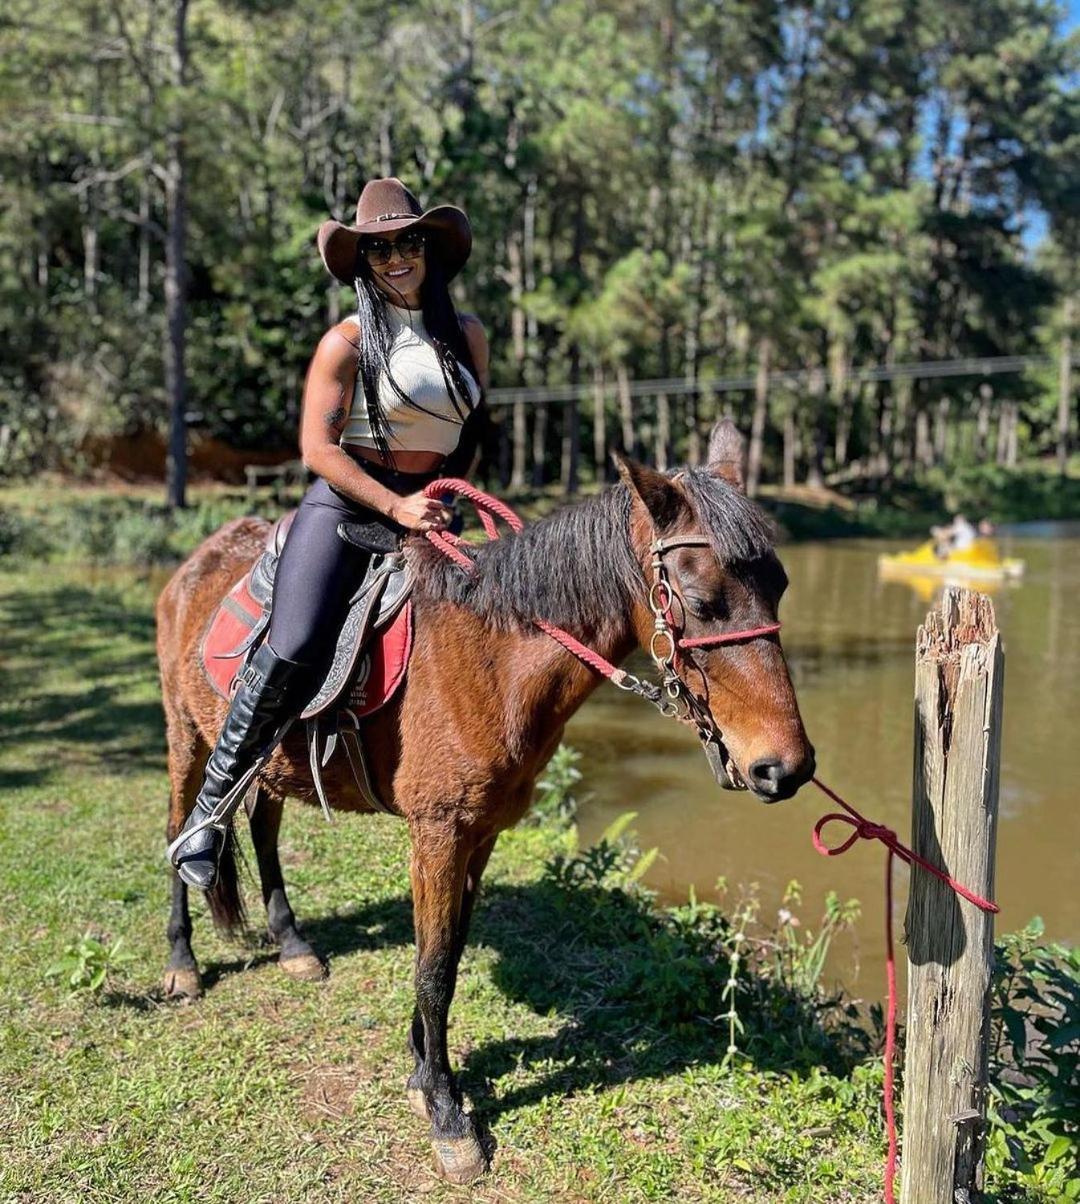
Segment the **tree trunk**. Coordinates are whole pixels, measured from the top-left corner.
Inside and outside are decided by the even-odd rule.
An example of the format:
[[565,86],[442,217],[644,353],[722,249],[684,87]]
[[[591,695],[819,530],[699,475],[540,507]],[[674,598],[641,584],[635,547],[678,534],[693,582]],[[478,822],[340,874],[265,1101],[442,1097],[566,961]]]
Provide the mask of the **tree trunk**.
[[892,446],[893,424],[893,404],[894,398],[891,382],[885,381],[879,383],[879,398],[876,443],[875,468],[878,476],[884,478],[889,475],[891,463],[890,453]]
[[512,437],[511,468],[509,486],[512,491],[522,491],[526,486],[526,465],[528,450],[528,440],[526,403],[521,400],[514,402],[512,412]]
[[793,401],[785,414],[783,428],[783,484],[785,489],[790,489],[795,485],[797,446],[797,432]]
[[630,389],[630,384],[625,364],[621,360],[616,363],[616,378],[620,417],[622,449],[626,456],[637,457],[637,440],[634,419],[633,399]]
[[985,383],[980,386],[977,415],[975,458],[980,463],[986,462],[989,452],[989,438],[993,389],[991,385]]
[[685,395],[685,419],[688,433],[687,446],[687,462],[690,467],[697,467],[701,464],[702,448],[699,408],[699,396],[696,389]]
[[933,465],[933,450],[930,431],[929,416],[925,408],[920,406],[916,414],[915,425],[916,462],[922,468],[927,468]]
[[1076,310],[1076,295],[1070,295],[1065,298],[1063,309],[1063,330],[1059,354],[1059,378],[1057,424],[1057,466],[1060,473],[1064,476],[1068,463],[1070,430],[1072,417],[1072,336]]
[[812,426],[811,433],[812,445],[810,459],[807,469],[806,483],[813,488],[822,488],[824,484],[824,461],[826,430],[826,408],[825,375],[819,366],[811,370],[808,386]]
[[747,492],[750,497],[756,496],[760,481],[764,436],[768,412],[769,374],[772,349],[771,339],[764,335],[758,343],[758,358],[755,379],[754,397],[747,465]]
[[599,484],[603,483],[607,476],[607,453],[605,384],[603,369],[600,364],[595,364],[593,371],[593,456],[595,480]]
[[534,406],[534,413],[532,447],[532,468],[531,483],[534,488],[540,488],[545,482],[545,467],[547,432],[549,408],[547,403],[539,403]]
[[[525,381],[527,349],[526,334],[526,316],[522,304],[524,290],[523,235],[516,229],[512,229],[508,237],[506,245],[507,261],[507,275],[510,288],[511,316],[511,348],[517,372],[518,383]],[[519,491],[525,488],[526,472],[527,439],[525,402],[517,401],[513,407],[512,465],[510,479],[511,490]]]
[[944,397],[938,401],[935,414],[933,449],[935,461],[940,465],[945,463],[947,456],[947,440],[950,404],[948,398]]
[[188,57],[186,39],[187,0],[174,0],[174,43],[172,49],[172,82],[175,89],[166,136],[165,195],[166,211],[166,240],[165,287],[166,331],[164,370],[170,417],[170,430],[166,469],[166,501],[169,508],[183,508],[186,504],[187,462],[186,426],[186,380],[185,357],[186,333],[186,190],[184,133],[180,108],[187,83]]
[[140,181],[139,194],[138,263],[138,278],[136,308],[139,313],[145,313],[149,310],[151,289],[151,250],[150,229],[151,207],[151,177],[149,163]]
[[838,470],[843,468],[847,461],[851,414],[848,384],[848,372],[847,351],[844,341],[838,337],[832,341],[829,351],[829,378],[830,390],[836,414],[836,426],[834,438],[834,469]]
[[906,474],[912,462],[911,447],[910,416],[912,397],[912,381],[902,378],[893,381],[895,403],[893,411],[892,447],[891,466],[894,473],[898,475]]
[[997,465],[1004,466],[1007,460],[1010,430],[1012,403],[1006,402],[999,405],[996,444],[995,461]]
[[665,471],[669,468],[671,440],[670,405],[667,393],[661,393],[657,398],[657,415],[655,441],[655,451],[656,467],[661,471]]
[[572,496],[577,493],[579,482],[579,460],[580,438],[579,407],[577,397],[573,396],[563,406],[563,421],[561,467],[561,479],[565,495]]

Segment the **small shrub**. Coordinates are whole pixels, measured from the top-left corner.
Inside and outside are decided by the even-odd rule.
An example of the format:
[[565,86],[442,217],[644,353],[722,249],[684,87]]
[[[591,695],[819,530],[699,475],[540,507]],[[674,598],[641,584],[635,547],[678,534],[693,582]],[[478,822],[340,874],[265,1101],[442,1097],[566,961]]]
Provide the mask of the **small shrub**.
[[31,515],[26,515],[12,509],[0,509],[0,557],[8,556],[26,559],[43,557],[48,551],[49,547],[44,527]]
[[570,746],[561,743],[547,766],[543,776],[537,784],[534,801],[526,820],[533,825],[553,825],[561,828],[570,826],[577,813],[579,802],[572,791],[582,779],[582,774],[577,767],[582,755]]
[[992,1011],[994,1027],[990,1063],[991,1101],[987,1164],[994,1181],[1001,1186],[1000,1200],[1039,1201],[1080,1200],[1080,950],[1043,942],[1044,926],[1038,917],[1019,933],[1007,935],[997,946]]
[[167,513],[148,508],[132,511],[121,516],[114,525],[109,559],[114,563],[141,567],[167,563],[174,558],[170,537],[170,525]]
[[109,946],[88,932],[78,940],[68,945],[61,960],[46,969],[46,977],[66,979],[68,988],[74,992],[86,991],[95,994],[102,990],[111,971],[116,967],[132,960],[135,956],[122,948],[122,938]]

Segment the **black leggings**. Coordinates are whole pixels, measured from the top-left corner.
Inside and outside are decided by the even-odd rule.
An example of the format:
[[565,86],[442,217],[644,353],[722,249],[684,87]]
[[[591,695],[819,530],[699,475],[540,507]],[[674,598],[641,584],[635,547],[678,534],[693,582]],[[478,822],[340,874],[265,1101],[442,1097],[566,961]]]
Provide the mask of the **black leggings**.
[[[329,661],[349,600],[361,580],[372,555],[340,538],[336,527],[343,519],[378,523],[398,535],[404,530],[393,522],[336,491],[321,477],[305,493],[286,538],[275,575],[272,615],[266,640],[277,655],[319,669]],[[417,492],[435,478],[435,474],[402,474],[365,463],[362,467],[391,490],[402,495]]]

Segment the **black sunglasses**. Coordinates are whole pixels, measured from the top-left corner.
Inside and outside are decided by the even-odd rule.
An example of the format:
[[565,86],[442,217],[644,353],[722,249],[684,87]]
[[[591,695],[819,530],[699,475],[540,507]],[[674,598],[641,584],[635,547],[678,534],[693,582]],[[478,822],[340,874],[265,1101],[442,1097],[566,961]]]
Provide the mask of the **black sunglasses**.
[[402,259],[416,259],[423,253],[426,239],[422,232],[404,232],[393,242],[386,239],[375,237],[361,240],[360,249],[370,265],[384,265],[390,261],[394,249],[397,249]]

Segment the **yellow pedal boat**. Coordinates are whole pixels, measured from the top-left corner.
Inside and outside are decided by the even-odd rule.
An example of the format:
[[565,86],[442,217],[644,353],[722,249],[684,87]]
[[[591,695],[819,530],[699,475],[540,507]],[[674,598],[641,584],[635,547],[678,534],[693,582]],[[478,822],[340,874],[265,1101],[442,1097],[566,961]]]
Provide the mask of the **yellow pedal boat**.
[[923,576],[998,581],[1020,578],[1024,572],[1024,560],[1001,557],[994,540],[979,538],[967,549],[955,552],[946,558],[940,558],[935,554],[933,541],[927,541],[913,551],[879,556],[879,568],[883,576],[894,577]]

